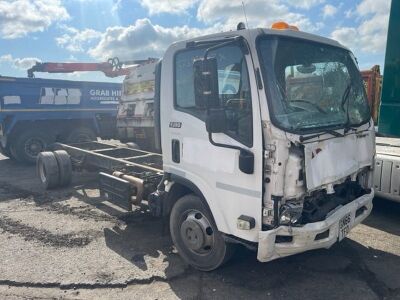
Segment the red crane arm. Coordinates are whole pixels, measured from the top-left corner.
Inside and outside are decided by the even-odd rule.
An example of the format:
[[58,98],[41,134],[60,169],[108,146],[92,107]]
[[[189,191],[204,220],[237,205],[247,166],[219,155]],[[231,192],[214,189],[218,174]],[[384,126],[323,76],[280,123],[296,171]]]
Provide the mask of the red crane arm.
[[86,71],[99,71],[104,73],[108,77],[115,77],[127,75],[134,68],[130,67],[123,68],[122,66],[128,64],[134,64],[138,65],[154,60],[154,58],[150,58],[146,60],[131,61],[127,63],[121,63],[118,58],[110,58],[107,62],[99,63],[63,63],[49,62],[41,63],[37,62],[34,66],[27,70],[28,76],[30,78],[34,77],[34,72],[61,73],[83,72]]

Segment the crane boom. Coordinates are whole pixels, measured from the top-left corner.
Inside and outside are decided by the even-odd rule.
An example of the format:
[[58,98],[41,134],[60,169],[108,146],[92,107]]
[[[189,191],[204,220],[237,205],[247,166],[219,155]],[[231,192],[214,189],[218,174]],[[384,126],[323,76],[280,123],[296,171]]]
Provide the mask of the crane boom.
[[147,62],[156,60],[155,58],[151,58],[144,60],[140,60],[125,62],[120,62],[116,56],[115,58],[110,58],[107,62],[97,63],[78,63],[74,62],[68,63],[46,62],[43,63],[37,62],[34,66],[27,70],[27,74],[29,78],[33,78],[35,72],[60,73],[87,72],[97,71],[102,72],[108,77],[116,77],[121,76],[128,75],[135,66],[125,67],[127,65],[140,65]]

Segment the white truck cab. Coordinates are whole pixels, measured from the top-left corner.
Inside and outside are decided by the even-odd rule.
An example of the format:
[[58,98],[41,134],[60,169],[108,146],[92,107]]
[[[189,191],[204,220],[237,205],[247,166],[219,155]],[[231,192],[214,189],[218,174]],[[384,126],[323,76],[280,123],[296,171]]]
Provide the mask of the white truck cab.
[[228,258],[232,243],[239,243],[258,250],[258,260],[264,262],[312,249],[328,248],[345,237],[352,228],[364,220],[371,212],[374,193],[371,187],[375,148],[374,128],[356,60],[350,50],[333,40],[302,32],[282,23],[271,29],[247,29],[216,34],[175,43],[169,47],[156,69],[156,138],[161,142],[164,176],[162,190],[166,194],[164,208],[170,215],[170,227],[172,238],[181,256],[192,265],[202,270],[214,270]]

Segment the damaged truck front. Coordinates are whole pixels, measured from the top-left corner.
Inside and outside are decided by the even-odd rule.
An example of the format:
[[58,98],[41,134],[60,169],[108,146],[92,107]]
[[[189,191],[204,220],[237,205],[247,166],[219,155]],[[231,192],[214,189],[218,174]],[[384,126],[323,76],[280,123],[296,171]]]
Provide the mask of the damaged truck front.
[[307,250],[319,248],[327,248],[337,241],[341,241],[348,233],[351,228],[358,224],[368,216],[372,208],[372,172],[375,149],[375,135],[360,74],[353,54],[338,43],[325,39],[302,40],[277,35],[258,37],[257,45],[261,68],[265,83],[269,115],[263,123],[263,132],[265,143],[265,189],[263,217],[263,225],[270,230],[261,232],[258,259],[265,261]]

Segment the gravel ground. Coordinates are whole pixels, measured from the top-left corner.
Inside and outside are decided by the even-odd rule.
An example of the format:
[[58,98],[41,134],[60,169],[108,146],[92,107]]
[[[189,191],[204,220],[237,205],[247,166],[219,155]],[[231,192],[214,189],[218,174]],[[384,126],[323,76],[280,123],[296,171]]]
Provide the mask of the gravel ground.
[[161,221],[150,216],[144,206],[130,213],[126,213],[99,197],[95,173],[74,174],[72,185],[68,188],[51,191],[43,191],[35,175],[35,168],[19,165],[0,155],[0,299],[231,299],[400,299],[400,205],[375,198],[374,212],[363,224],[354,229],[344,241],[328,250],[318,250],[263,264],[257,261],[255,253],[240,248],[232,260],[225,266],[211,273],[199,272],[184,264],[172,246],[169,236],[164,233]]

